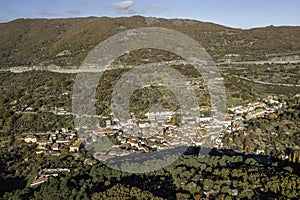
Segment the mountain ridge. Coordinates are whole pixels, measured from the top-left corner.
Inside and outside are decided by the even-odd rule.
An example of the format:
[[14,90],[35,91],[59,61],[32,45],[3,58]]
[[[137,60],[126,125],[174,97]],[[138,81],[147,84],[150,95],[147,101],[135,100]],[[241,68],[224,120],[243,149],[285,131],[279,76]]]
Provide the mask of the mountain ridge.
[[137,16],[131,17],[121,17],[115,18],[101,17],[47,19],[42,18],[36,19],[18,19],[4,23],[0,23],[0,68],[19,66],[47,66],[51,65],[64,66],[79,66],[90,50],[91,50],[102,41],[119,32],[135,28],[146,27],[162,27],[172,29],[186,34],[201,44],[216,61],[225,59],[227,55],[232,55],[239,54],[239,60],[249,60],[266,59],[267,55],[273,54],[278,55],[284,54],[291,55],[300,55],[300,26],[281,26],[279,27],[271,26],[249,29],[242,29],[232,28],[212,23],[186,19],[168,19]]

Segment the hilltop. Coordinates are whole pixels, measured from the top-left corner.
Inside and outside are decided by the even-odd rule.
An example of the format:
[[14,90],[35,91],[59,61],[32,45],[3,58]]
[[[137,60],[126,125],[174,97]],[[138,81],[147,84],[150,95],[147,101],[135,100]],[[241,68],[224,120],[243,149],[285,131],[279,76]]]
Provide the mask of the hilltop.
[[79,66],[90,50],[107,38],[117,33],[130,29],[142,27],[163,27],[179,31],[188,35],[203,45],[213,58],[217,61],[224,61],[225,59],[244,60],[255,60],[270,59],[276,57],[284,57],[288,59],[298,58],[300,50],[300,27],[276,27],[272,26],[245,30],[232,28],[210,23],[191,20],[177,19],[148,18],[140,16],[127,17],[120,18],[96,17],[64,19],[19,19],[6,23],[0,23],[0,67],[3,68],[19,66],[44,66],[55,65],[64,67],[71,66]]

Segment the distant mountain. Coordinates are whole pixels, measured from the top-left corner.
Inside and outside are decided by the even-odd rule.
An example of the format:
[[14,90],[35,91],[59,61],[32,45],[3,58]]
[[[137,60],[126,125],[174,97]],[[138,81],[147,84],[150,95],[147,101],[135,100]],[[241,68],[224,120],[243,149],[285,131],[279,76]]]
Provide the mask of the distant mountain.
[[141,27],[163,27],[176,30],[190,36],[204,46],[213,58],[217,61],[221,61],[227,58],[242,60],[265,59],[269,57],[299,55],[300,49],[300,27],[275,27],[271,26],[263,28],[257,28],[248,30],[236,29],[223,26],[211,23],[207,23],[193,20],[175,19],[148,18],[140,16],[135,16],[127,18],[113,18],[103,17],[99,18],[95,17],[64,19],[19,19],[6,23],[0,23],[0,67],[25,66],[31,66],[36,65],[47,66],[51,64],[62,66],[79,66],[89,51],[102,41],[111,36],[119,32],[130,29]]

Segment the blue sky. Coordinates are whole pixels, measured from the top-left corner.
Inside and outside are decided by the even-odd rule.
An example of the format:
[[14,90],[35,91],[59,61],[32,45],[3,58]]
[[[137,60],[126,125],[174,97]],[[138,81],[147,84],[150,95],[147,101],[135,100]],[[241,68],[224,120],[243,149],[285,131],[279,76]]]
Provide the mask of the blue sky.
[[232,27],[243,28],[248,28],[265,26],[270,25],[300,25],[300,0],[0,0],[0,22],[4,22],[19,18],[56,18],[75,17],[98,16],[108,16],[113,17],[138,15],[158,17],[169,18],[179,18],[196,19],[201,21],[212,22]]

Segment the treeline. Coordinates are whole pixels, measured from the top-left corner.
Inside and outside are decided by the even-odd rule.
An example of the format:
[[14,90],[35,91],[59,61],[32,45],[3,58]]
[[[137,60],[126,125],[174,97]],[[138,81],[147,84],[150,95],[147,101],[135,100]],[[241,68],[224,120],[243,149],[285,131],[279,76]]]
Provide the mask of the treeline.
[[91,166],[82,164],[82,162],[78,162],[74,165],[72,173],[61,173],[59,177],[51,177],[48,182],[42,184],[35,188],[26,187],[22,189],[4,193],[2,197],[5,199],[15,198],[22,199],[107,199],[165,199],[199,199],[200,197],[212,199],[260,199],[264,198],[281,199],[295,199],[299,198],[300,179],[298,169],[300,165],[292,165],[288,163],[259,164],[255,159],[249,158],[244,160],[242,156],[210,156],[208,155],[203,157],[185,156],[180,157],[174,164],[160,170],[143,174],[134,174],[126,173],[111,169],[104,165],[98,164]]

